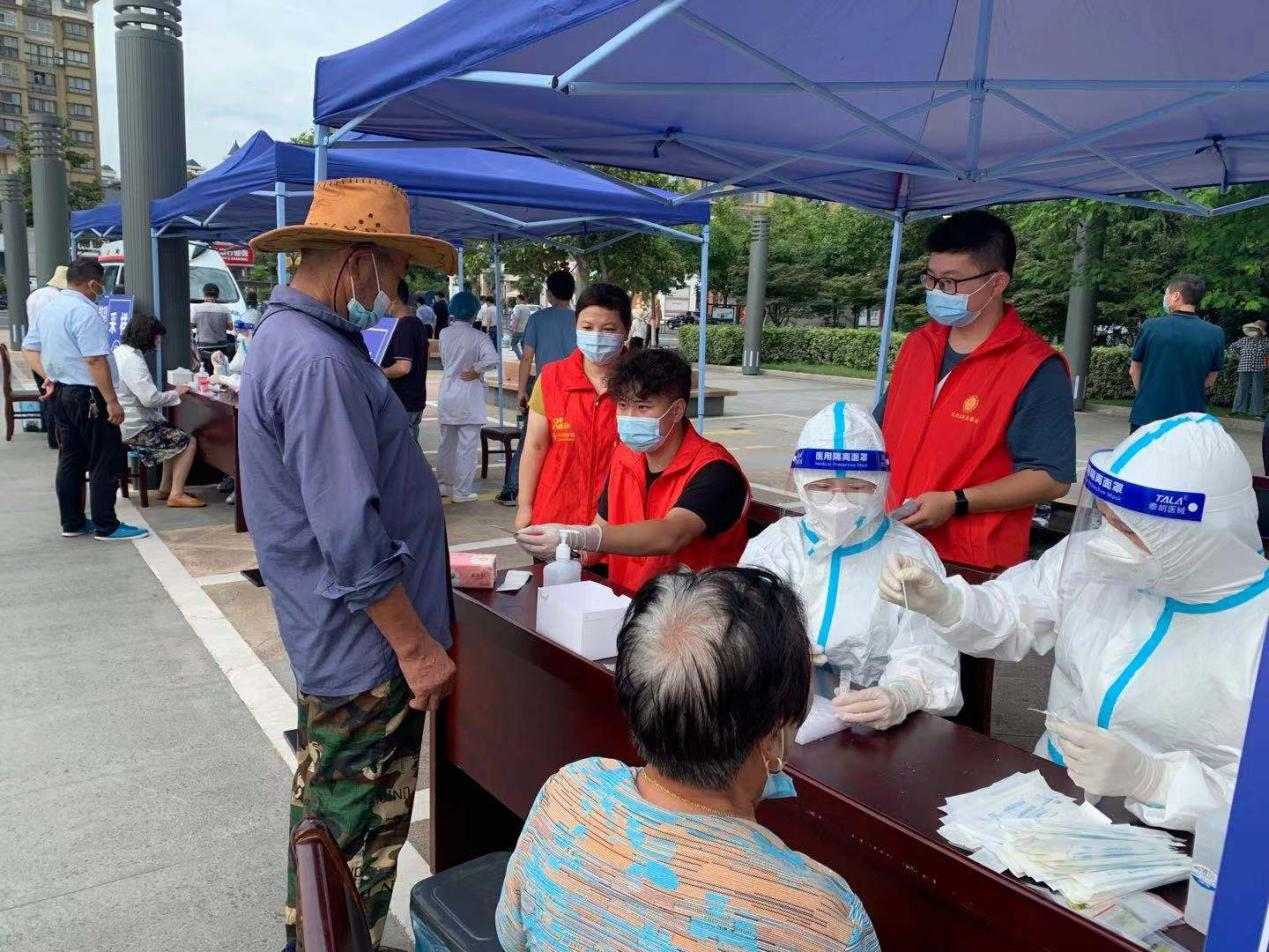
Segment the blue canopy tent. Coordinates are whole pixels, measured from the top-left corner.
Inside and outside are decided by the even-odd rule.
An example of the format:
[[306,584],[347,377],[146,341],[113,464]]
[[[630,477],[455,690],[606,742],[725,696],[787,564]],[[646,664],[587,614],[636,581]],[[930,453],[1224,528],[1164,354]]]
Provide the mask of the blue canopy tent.
[[880,393],[891,326],[903,223],[974,206],[1065,197],[1090,198],[1197,216],[1219,215],[1269,202],[1269,196],[1210,209],[1178,190],[1184,187],[1262,181],[1269,178],[1269,69],[1263,0],[1120,0],[1113,4],[1055,4],[1018,0],[907,0],[843,5],[839,0],[790,0],[776,5],[728,0],[559,0],[547,11],[535,0],[454,0],[377,41],[318,61],[314,110],[320,167],[330,146],[356,148],[351,129],[422,141],[428,147],[468,146],[536,154],[570,166],[593,163],[677,174],[713,183],[669,202],[763,190],[842,202],[894,221],[877,387]]
[[118,238],[122,236],[122,207],[120,203],[103,204],[93,209],[73,212],[71,218],[72,252],[80,235],[90,234],[101,239]]
[[[708,231],[709,209],[707,201],[672,202],[675,193],[651,191],[647,196],[539,158],[470,149],[420,150],[378,137],[358,137],[369,149],[339,154],[328,166],[334,177],[377,177],[393,182],[410,195],[414,232],[445,238],[458,246],[461,266],[464,239],[492,241],[499,308],[501,312],[501,246],[506,239],[544,242],[580,256],[639,233],[662,234],[702,246],[702,261],[707,254],[707,239],[673,226],[698,225]],[[161,237],[208,241],[243,241],[270,228],[304,220],[311,200],[314,170],[314,148],[276,141],[259,131],[228,159],[191,182],[178,193],[151,203],[152,245]],[[121,234],[120,206],[112,205],[72,215],[72,236],[89,232],[103,236]],[[285,256],[278,255],[279,282],[285,283]],[[601,240],[581,245],[572,236],[600,236]]]

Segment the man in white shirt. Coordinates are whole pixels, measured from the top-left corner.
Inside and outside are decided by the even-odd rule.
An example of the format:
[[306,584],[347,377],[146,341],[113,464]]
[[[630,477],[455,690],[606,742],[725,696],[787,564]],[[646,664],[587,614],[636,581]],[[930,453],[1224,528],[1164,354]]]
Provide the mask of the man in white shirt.
[[[26,300],[27,333],[35,329],[40,312],[67,286],[66,281],[67,267],[59,264],[47,284],[36,289],[29,294]],[[51,400],[45,400],[40,403],[41,423],[46,435],[49,448],[58,449]],[[33,374],[37,389],[43,389],[44,379],[39,373]]]
[[521,303],[515,297],[509,301],[512,307],[511,318],[511,337],[510,346],[518,361],[523,355],[522,343],[525,329],[534,309],[527,301]]

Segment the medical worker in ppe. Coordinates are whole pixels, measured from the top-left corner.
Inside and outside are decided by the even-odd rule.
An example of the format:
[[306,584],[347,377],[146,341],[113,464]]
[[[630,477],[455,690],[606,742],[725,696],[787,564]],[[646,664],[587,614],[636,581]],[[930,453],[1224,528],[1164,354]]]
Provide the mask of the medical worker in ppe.
[[967,654],[1019,661],[1029,650],[1055,653],[1046,727],[1035,752],[1067,767],[1072,780],[1091,794],[1125,797],[1128,809],[1148,824],[1192,831],[1199,815],[1230,804],[1269,610],[1269,564],[1261,554],[1250,468],[1238,446],[1211,415],[1191,413],[1148,424],[1113,449],[1091,455],[1071,536],[1037,560],[1012,568],[995,581],[972,587],[954,579],[945,581],[919,563],[902,558],[890,560],[881,578],[882,597],[900,602],[904,585],[909,606],[930,616],[941,636]]
[[[803,427],[792,463],[790,479],[805,509],[805,516],[785,516],[748,543],[740,564],[768,569],[788,582],[800,595],[807,613],[816,663],[840,674],[843,691],[833,701],[834,712],[842,721],[884,729],[901,723],[912,711],[924,709],[942,715],[955,714],[961,707],[958,652],[934,634],[928,618],[879,598],[876,583],[889,555],[902,555],[924,566],[934,577],[942,579],[944,568],[932,545],[921,534],[886,516],[885,505],[889,474],[882,434],[869,411],[840,401],[822,409]],[[852,681],[864,689],[848,690]]]

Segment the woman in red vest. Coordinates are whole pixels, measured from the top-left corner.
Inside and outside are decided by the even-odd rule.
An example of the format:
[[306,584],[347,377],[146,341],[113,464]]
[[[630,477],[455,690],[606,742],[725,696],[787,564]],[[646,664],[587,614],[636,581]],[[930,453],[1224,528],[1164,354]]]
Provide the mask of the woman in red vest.
[[607,553],[610,581],[633,592],[653,577],[683,566],[695,570],[737,564],[747,542],[746,517],[750,500],[749,485],[733,456],[722,446],[700,436],[686,418],[691,388],[691,369],[675,351],[655,349],[637,352],[624,361],[609,380],[609,393],[617,404],[617,428],[622,445],[614,450],[607,485],[599,499],[597,517],[591,525],[535,524],[517,534],[517,540],[531,555],[549,559],[562,540],[583,553]]
[[563,523],[589,524],[595,519],[598,498],[606,482],[613,450],[617,443],[616,404],[608,393],[610,377],[624,354],[624,343],[633,321],[629,293],[616,285],[600,283],[589,286],[576,300],[577,349],[566,359],[553,362],[542,371],[529,401],[529,419],[520,462],[517,531],[532,524]]
[[1005,221],[980,210],[953,215],[939,224],[925,240],[929,258],[923,280],[927,311],[933,319],[909,335],[901,348],[888,391],[874,413],[882,427],[891,463],[890,510],[912,500],[915,508],[902,521],[925,534],[943,560],[987,568],[1008,567],[1026,560],[1035,504],[1064,497],[1075,477],[1075,428],[1069,375],[1063,358],[1038,335],[1025,326],[1014,307],[1001,299],[1010,282],[1016,255],[1015,238]]

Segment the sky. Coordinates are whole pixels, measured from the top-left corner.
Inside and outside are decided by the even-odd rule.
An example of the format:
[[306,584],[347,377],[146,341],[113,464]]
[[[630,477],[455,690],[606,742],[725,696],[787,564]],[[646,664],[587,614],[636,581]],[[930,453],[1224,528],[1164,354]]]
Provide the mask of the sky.
[[[279,140],[312,128],[313,75],[317,57],[351,48],[388,33],[440,5],[439,0],[187,0],[182,5],[185,76],[186,155],[210,168],[222,160],[235,140],[241,143],[261,128]],[[103,163],[120,171],[114,48],[113,4],[108,0],[95,3],[97,93]]]

